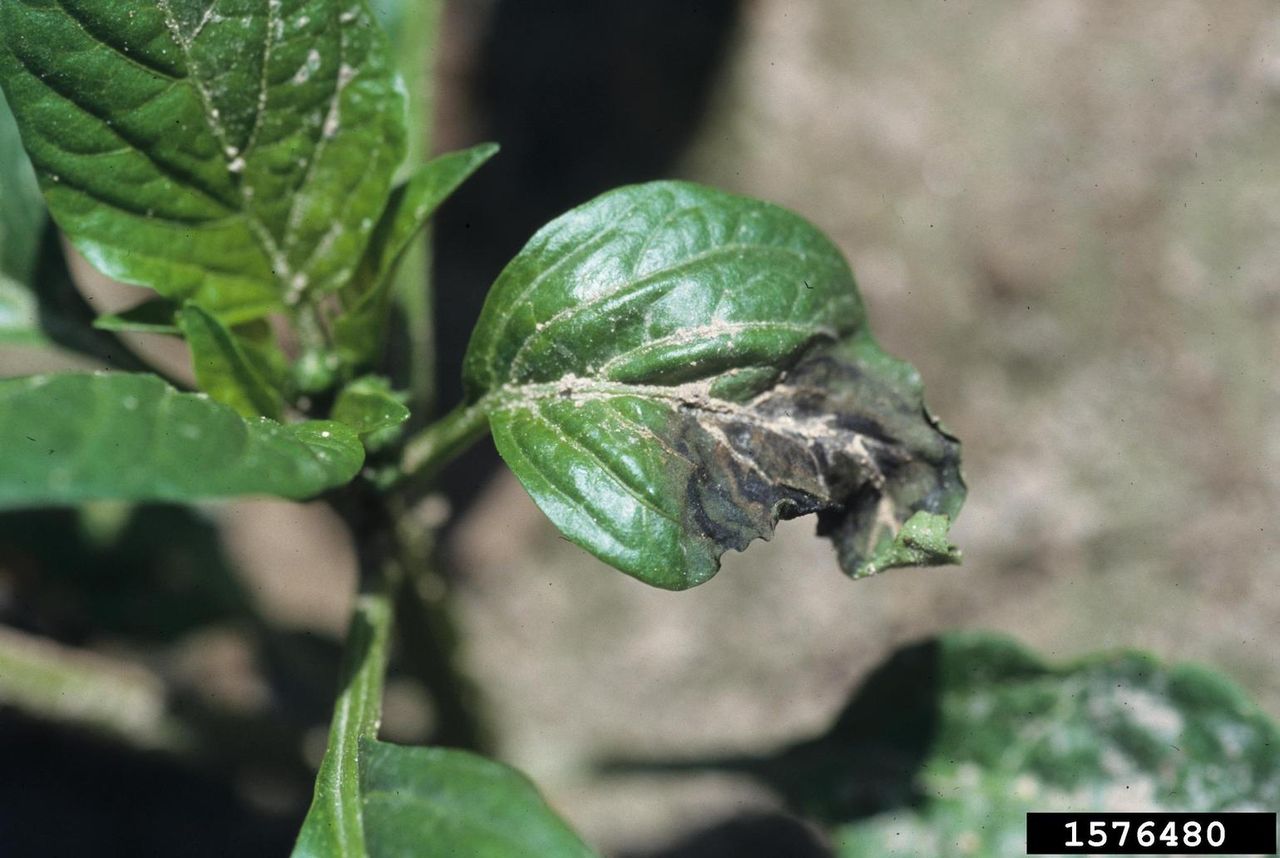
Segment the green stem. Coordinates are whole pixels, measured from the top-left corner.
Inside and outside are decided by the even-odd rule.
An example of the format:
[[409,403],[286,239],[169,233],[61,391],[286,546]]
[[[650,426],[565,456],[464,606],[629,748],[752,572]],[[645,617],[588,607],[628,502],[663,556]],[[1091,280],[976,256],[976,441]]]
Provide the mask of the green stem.
[[471,405],[461,405],[411,438],[405,446],[400,467],[406,476],[418,480],[427,480],[439,473],[442,468],[482,437],[488,430],[487,414],[482,405],[478,403]]
[[436,717],[433,741],[437,744],[482,752],[490,748],[492,743],[481,706],[481,695],[466,673],[458,667],[459,632],[450,607],[450,582],[441,572],[434,530],[423,523],[409,510],[399,509],[395,517],[398,529],[397,556],[402,571],[395,600],[397,631],[405,670],[420,680],[431,693]]
[[[432,152],[435,96],[433,82],[441,0],[419,0],[405,4],[395,46],[397,65],[406,81],[410,99],[409,109],[408,148],[404,169],[410,171],[427,162]],[[435,321],[434,300],[431,279],[431,245],[429,230],[407,248],[396,276],[394,293],[404,316],[410,349],[409,384],[419,414],[431,415],[435,408],[435,383],[436,363],[434,329]]]
[[[361,589],[355,603],[344,652],[339,693],[335,703],[326,752],[318,772],[313,800],[293,854],[294,858],[308,858],[333,855],[366,856],[359,790],[359,745],[362,740],[375,739],[380,722],[382,694],[394,614],[393,596],[398,568],[390,551],[390,524],[381,513],[382,508],[356,485],[341,510],[350,525],[360,558]],[[376,508],[371,510],[368,501],[375,502]]]
[[164,681],[149,671],[123,661],[63,645],[0,626],[0,707],[10,707],[37,717],[81,726],[141,748],[186,751],[195,746],[195,737],[170,712]]

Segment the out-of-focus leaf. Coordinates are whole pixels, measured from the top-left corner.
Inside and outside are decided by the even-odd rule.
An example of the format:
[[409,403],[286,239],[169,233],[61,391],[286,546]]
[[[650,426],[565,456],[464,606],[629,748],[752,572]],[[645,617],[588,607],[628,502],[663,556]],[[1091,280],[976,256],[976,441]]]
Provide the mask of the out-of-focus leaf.
[[346,425],[363,437],[399,426],[411,416],[409,410],[391,388],[386,378],[375,376],[366,376],[350,383],[340,392],[331,414],[332,418]]
[[32,293],[34,278],[46,216],[34,173],[22,147],[17,128],[6,102],[0,93],[0,343],[36,343],[41,341],[36,302]]
[[116,332],[167,334],[177,335],[181,333],[177,323],[178,305],[163,298],[153,298],[117,313],[98,316],[93,320],[93,326],[98,329]]
[[936,731],[914,783],[921,801],[914,806],[889,809],[837,828],[833,835],[842,856],[948,854],[1005,855],[1023,852],[1026,811],[1051,809],[1059,812],[1272,810],[1280,804],[1280,731],[1240,690],[1209,669],[1184,665],[1165,667],[1148,655],[1133,653],[1096,657],[1060,667],[1047,664],[1009,640],[986,636],[954,635],[942,638],[936,648]]
[[0,381],[0,508],[71,503],[92,499],[160,500],[185,501],[201,498],[262,494],[302,499],[351,480],[363,462],[363,450],[356,435],[340,423],[321,421],[283,425],[265,418],[246,420],[203,395],[178,393],[153,375],[104,373],[38,376]]
[[[540,507],[567,537],[623,571],[661,587],[679,589],[703,582],[717,571],[722,553],[770,535],[778,519],[818,512],[822,531],[834,538],[844,570],[856,577],[896,565],[954,562],[958,554],[935,529],[955,516],[964,498],[957,441],[939,428],[924,409],[919,378],[911,367],[884,354],[873,342],[851,272],[839,252],[815,227],[782,208],[686,183],[660,182],[615,190],[551,222],[506,267],[490,293],[465,358],[468,403],[487,412],[498,449]],[[905,545],[904,524],[921,511],[932,515],[929,537]]]
[[348,362],[357,365],[373,360],[381,347],[390,303],[390,292],[396,267],[412,240],[418,235],[434,212],[465,180],[498,151],[495,144],[482,144],[468,149],[441,156],[420,167],[407,182],[395,189],[371,238],[352,285],[343,295],[348,308],[337,320],[334,327],[335,344]]
[[110,334],[95,332],[90,327],[94,313],[76,289],[69,274],[57,231],[49,222],[36,178],[26,153],[22,147],[17,126],[5,100],[0,93],[0,344],[56,345],[86,353],[120,369],[138,370],[147,368]]
[[208,623],[246,614],[250,605],[220,544],[216,525],[193,507],[145,505],[126,508],[122,527],[107,541],[96,537],[85,526],[83,510],[56,509],[22,510],[0,514],[0,563],[11,576],[11,601],[23,617],[53,631],[54,636],[77,638],[102,632],[167,641]]
[[243,417],[263,416],[279,419],[282,403],[279,391],[272,388],[259,372],[236,337],[213,316],[189,301],[177,315],[177,323],[190,348],[196,377],[200,387],[214,399],[230,406]]
[[115,279],[152,287],[168,298],[194,299],[229,325],[261,315],[306,292],[336,289],[349,278],[387,198],[392,175],[404,152],[404,99],[397,87],[384,39],[363,0],[312,0],[248,4],[155,2],[121,3],[102,1],[51,4],[40,0],[13,0],[0,5],[0,78],[55,220],[92,263]]
[[769,784],[796,810],[829,826],[840,855],[849,858],[936,855],[1006,856],[1025,853],[1025,812],[1186,811],[1206,812],[1274,809],[1280,802],[1280,729],[1237,688],[1209,669],[1185,665],[1165,666],[1149,655],[1132,652],[1094,656],[1066,665],[1051,665],[1010,639],[982,633],[954,633],[902,648],[872,674],[824,735],[768,756],[662,764],[624,764],[624,769],[728,769],[748,774]]
[[360,784],[365,834],[370,857],[412,855],[421,858],[450,858],[464,855],[470,858],[509,858],[520,855],[589,858],[594,854],[562,820],[548,807],[534,785],[522,774],[504,765],[467,752],[438,748],[411,748],[365,739],[360,745]]

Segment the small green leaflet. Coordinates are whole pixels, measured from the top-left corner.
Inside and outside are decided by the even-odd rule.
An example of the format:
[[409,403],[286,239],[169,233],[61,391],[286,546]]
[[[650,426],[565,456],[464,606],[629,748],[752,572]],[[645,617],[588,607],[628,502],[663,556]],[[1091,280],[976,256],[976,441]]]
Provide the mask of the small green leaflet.
[[309,292],[336,289],[350,277],[387,199],[392,175],[404,152],[404,99],[389,61],[386,43],[363,0],[266,0],[248,4],[226,1],[152,0],[145,2],[9,0],[0,5],[0,78],[54,217],[71,240],[99,269],[121,281],[149,286],[172,299],[192,298],[229,325],[262,315]]
[[557,219],[540,231],[505,269],[491,291],[464,360],[468,405],[487,412],[497,448],[541,508],[567,537],[621,570],[657,586],[679,590],[705,581],[717,571],[721,554],[771,534],[778,519],[818,512],[821,531],[833,537],[843,569],[856,577],[898,565],[955,562],[959,554],[944,536],[964,497],[957,442],[925,412],[918,373],[882,352],[871,337],[853,277],[839,251],[812,225],[782,208],[688,183],[659,182],[614,190]]
[[0,508],[72,503],[92,499],[158,500],[181,501],[258,493],[300,500],[347,482],[359,471],[364,452],[356,435],[341,423],[322,421],[283,425],[265,418],[247,420],[201,394],[178,393],[156,377],[142,374],[103,373],[38,376],[0,381]]
[[390,305],[390,294],[396,268],[412,242],[441,204],[471,175],[498,151],[496,144],[483,144],[437,157],[417,170],[409,180],[394,190],[376,227],[351,285],[340,294],[347,310],[335,321],[334,338],[338,350],[348,362],[354,365],[368,364],[376,357],[383,344],[383,334]]
[[259,373],[255,361],[248,356],[238,338],[214,317],[189,301],[177,315],[177,323],[191,351],[193,366],[200,388],[215,400],[227,404],[242,416],[248,418],[263,416],[278,420],[283,406],[280,392],[272,387]]
[[410,411],[392,389],[386,379],[378,376],[366,376],[351,382],[339,394],[332,411],[333,419],[343,423],[362,436],[397,427],[410,417]]

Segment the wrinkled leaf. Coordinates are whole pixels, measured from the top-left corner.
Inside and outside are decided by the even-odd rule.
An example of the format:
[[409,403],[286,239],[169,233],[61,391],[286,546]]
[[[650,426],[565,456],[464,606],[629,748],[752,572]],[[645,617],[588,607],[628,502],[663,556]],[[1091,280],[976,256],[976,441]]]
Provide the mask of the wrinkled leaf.
[[910,366],[885,355],[872,341],[851,272],[837,249],[814,226],[778,207],[686,183],[660,182],[612,191],[550,223],[506,267],[491,291],[465,358],[468,402],[487,411],[497,448],[541,508],[567,537],[619,569],[652,584],[679,590],[713,576],[724,551],[770,535],[778,519],[819,512],[821,530],[834,538],[844,570],[857,576],[904,563],[954,562],[956,553],[942,538],[917,541],[909,553],[893,547],[906,521],[921,511],[953,519],[964,497],[957,442],[939,429],[923,408],[919,378]]
[[200,388],[214,399],[230,406],[243,417],[265,416],[279,420],[282,404],[279,391],[273,389],[260,374],[236,337],[214,317],[196,305],[187,302],[177,317],[178,325],[191,350],[193,367]]
[[333,419],[343,423],[362,436],[366,436],[399,426],[410,417],[410,411],[392,389],[384,377],[368,376],[356,380],[347,385],[338,396],[331,415]]
[[185,501],[200,498],[263,494],[302,499],[351,480],[363,461],[363,451],[357,437],[342,424],[321,421],[283,425],[264,418],[245,420],[226,407],[201,395],[178,393],[153,376],[107,373],[40,376],[0,381],[0,507],[73,503],[96,498]]
[[15,122],[2,95],[0,95],[0,343],[33,343],[41,341],[36,302],[32,294],[42,232],[46,218],[34,173],[22,147]]
[[176,335],[182,333],[177,323],[178,305],[165,299],[156,298],[144,301],[119,313],[102,315],[94,318],[93,325],[97,329],[117,332],[168,334]]
[[410,748],[365,739],[360,746],[360,777],[365,833],[370,857],[411,855],[417,858],[508,858],[522,855],[590,858],[593,854],[571,829],[555,815],[526,776],[506,766],[467,752],[438,748]]
[[374,360],[380,350],[390,303],[390,293],[396,267],[410,245],[439,206],[473,173],[498,151],[495,144],[482,144],[468,149],[443,155],[422,166],[407,182],[395,189],[372,236],[353,283],[343,296],[348,308],[336,321],[334,331],[335,344],[348,362],[358,365]]
[[152,287],[168,298],[192,298],[230,323],[261,315],[308,289],[335,289],[349,277],[387,198],[390,180],[404,149],[404,104],[390,67],[385,42],[363,0],[199,4],[169,0],[133,3],[12,0],[0,5],[0,77],[55,219],[91,263],[118,280]]

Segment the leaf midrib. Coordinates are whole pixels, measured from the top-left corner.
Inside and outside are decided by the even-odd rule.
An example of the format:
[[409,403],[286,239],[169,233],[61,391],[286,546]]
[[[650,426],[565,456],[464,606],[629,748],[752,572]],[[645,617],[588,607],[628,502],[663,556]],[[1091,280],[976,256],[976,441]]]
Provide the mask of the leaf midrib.
[[[157,6],[163,15],[169,36],[183,55],[189,77],[201,102],[203,119],[217,142],[224,165],[238,194],[240,205],[234,210],[245,222],[269,262],[278,282],[283,285],[290,281],[292,274],[287,257],[267,227],[251,208],[249,195],[245,182],[237,177],[231,167],[234,158],[246,158],[248,154],[233,145],[215,114],[211,96],[202,80],[200,68],[191,51],[191,43],[183,38],[169,0],[157,0]],[[268,18],[264,41],[264,79],[266,74],[265,62],[269,55],[273,35],[272,12],[278,10],[278,0],[268,0]],[[255,132],[265,106],[265,100],[260,98],[255,112],[254,123]]]

